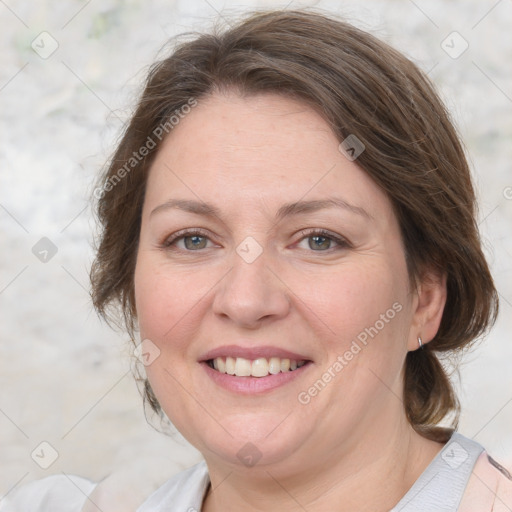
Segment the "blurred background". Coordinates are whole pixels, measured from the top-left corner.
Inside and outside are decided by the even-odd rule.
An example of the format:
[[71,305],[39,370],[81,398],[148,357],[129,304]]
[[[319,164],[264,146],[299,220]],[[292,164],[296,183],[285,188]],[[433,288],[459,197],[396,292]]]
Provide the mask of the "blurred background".
[[478,190],[482,236],[502,300],[499,322],[486,339],[464,357],[457,382],[463,410],[459,431],[483,444],[493,457],[512,470],[512,170],[512,37],[512,0],[442,0],[289,1],[155,0],[80,0],[56,1],[0,0],[0,127],[0,228],[2,248],[0,255],[1,342],[0,347],[0,496],[33,479],[64,471],[97,481],[122,469],[159,482],[200,460],[200,455],[176,433],[164,436],[146,423],[141,399],[130,371],[132,352],[126,335],[111,330],[97,319],[89,298],[88,271],[93,257],[92,242],[95,229],[90,199],[97,174],[108,157],[140,91],[147,70],[169,38],[183,32],[207,30],[218,20],[224,25],[251,9],[313,7],[335,13],[398,48],[427,72],[437,86],[465,142]]

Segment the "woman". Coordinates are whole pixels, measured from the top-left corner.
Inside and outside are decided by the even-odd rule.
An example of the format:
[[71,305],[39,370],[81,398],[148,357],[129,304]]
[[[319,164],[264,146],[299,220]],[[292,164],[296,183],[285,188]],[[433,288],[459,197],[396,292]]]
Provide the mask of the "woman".
[[[498,310],[497,292],[481,249],[475,218],[475,196],[462,147],[444,108],[425,76],[405,57],[373,37],[345,23],[304,11],[277,11],[253,15],[221,35],[203,35],[178,47],[170,57],[153,65],[137,109],[96,192],[102,235],[91,275],[95,308],[106,317],[118,305],[146,370],[145,397],[154,410],[166,416],[203,455],[206,461],[168,481],[142,503],[118,503],[120,509],[218,512],[227,510],[388,511],[512,510],[512,479],[477,443],[456,432],[458,401],[438,356],[463,350],[492,325]],[[83,484],[82,491],[63,491],[51,477],[33,485],[31,503],[43,498],[53,501],[52,510],[106,510],[113,493],[108,482]],[[27,502],[28,489],[13,498],[14,507]],[[451,429],[438,426],[447,416],[452,418]]]

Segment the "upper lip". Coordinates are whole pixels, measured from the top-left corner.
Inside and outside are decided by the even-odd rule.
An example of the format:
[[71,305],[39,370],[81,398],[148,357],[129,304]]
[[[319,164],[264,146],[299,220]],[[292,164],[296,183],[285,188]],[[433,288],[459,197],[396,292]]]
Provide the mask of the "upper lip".
[[200,356],[199,361],[208,361],[220,357],[238,357],[253,360],[260,358],[266,358],[277,357],[281,359],[286,359],[301,361],[308,361],[312,359],[304,355],[280,348],[272,346],[263,346],[245,347],[238,345],[225,345],[212,349]]

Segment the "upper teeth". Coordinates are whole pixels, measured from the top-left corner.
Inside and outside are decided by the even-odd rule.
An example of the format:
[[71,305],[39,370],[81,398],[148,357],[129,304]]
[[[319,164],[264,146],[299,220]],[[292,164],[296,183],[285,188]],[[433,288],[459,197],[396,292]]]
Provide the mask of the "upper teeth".
[[213,367],[220,372],[241,377],[245,376],[262,377],[272,374],[276,374],[282,372],[292,371],[304,365],[307,361],[299,360],[281,359],[277,357],[271,357],[270,359],[260,358],[253,360],[243,358],[225,357],[227,358],[220,357],[213,359]]

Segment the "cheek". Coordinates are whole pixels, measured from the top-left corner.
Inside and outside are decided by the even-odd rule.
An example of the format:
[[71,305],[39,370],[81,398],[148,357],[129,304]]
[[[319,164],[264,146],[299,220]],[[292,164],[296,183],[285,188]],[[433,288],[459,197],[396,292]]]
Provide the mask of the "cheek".
[[137,264],[135,275],[135,300],[141,338],[159,339],[162,334],[171,327],[170,322],[170,318],[163,312],[176,310],[169,303],[169,291],[166,286],[162,283],[162,277],[157,277],[157,273],[151,271],[151,268],[143,262]]
[[[181,424],[179,410],[183,411],[187,404],[187,396],[180,393],[180,383],[187,381],[186,361],[190,356],[190,341],[193,337],[198,324],[196,308],[205,292],[200,285],[196,286],[197,275],[191,274],[183,275],[155,261],[151,254],[143,254],[138,257],[134,278],[136,307],[141,340],[150,339],[159,349],[158,357],[145,368],[146,374],[159,401],[177,428],[185,428]],[[172,400],[165,399],[172,396]]]
[[[319,385],[318,399],[314,389],[312,401],[319,411],[334,403],[341,405],[329,411],[328,415],[360,417],[368,403],[384,404],[392,388],[397,396],[400,392],[400,374],[406,350],[408,328],[411,316],[406,273],[399,265],[381,260],[368,264],[368,259],[364,265],[348,265],[337,272],[332,279],[323,281],[323,295],[318,287],[314,293],[310,293],[308,306],[329,328],[328,335],[319,340],[324,347],[326,358],[320,366],[316,378],[324,382],[333,382],[325,386],[326,391]],[[316,386],[314,378],[310,385]],[[333,424],[340,425],[337,419]]]
[[363,265],[348,265],[338,271],[323,282],[323,294],[318,288],[309,294],[310,305],[329,326],[335,333],[341,335],[343,339],[352,338],[377,323],[378,330],[384,332],[393,324],[399,323],[399,315],[395,315],[398,305],[393,310],[393,304],[398,303],[403,307],[406,296],[405,287],[398,271],[379,261],[374,263]]
[[332,379],[335,383],[317,404],[340,403],[345,411],[349,411],[358,418],[364,403],[384,403],[389,389],[393,389],[396,394],[400,394],[400,374],[406,352],[408,327],[410,319],[407,279],[406,274],[400,266],[381,260],[371,264],[348,266],[324,287],[327,291],[322,301],[318,295],[316,304],[311,304],[311,309],[317,308],[321,317],[333,332],[322,340],[328,360],[322,365],[321,372],[331,371],[337,377]]
[[138,258],[135,274],[135,300],[141,337],[151,339],[163,350],[180,350],[187,340],[179,334],[185,332],[193,333],[198,325],[197,316],[202,306],[201,302],[212,288],[214,281],[211,277],[195,270],[181,270],[171,267],[160,261],[154,261],[151,255],[143,255]]

